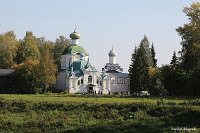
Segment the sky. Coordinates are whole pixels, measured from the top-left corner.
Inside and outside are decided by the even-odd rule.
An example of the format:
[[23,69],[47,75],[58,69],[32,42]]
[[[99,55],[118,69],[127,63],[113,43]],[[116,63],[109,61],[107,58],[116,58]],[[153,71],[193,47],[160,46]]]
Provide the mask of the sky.
[[124,68],[124,72],[127,72],[131,61],[131,55],[133,52],[135,46],[138,46],[145,35],[147,36],[150,42],[154,44],[156,52],[156,57],[158,60],[158,65],[169,64],[174,50],[177,52],[181,49],[181,38],[178,34],[175,29],[185,23],[188,23],[188,19],[182,11],[184,6],[190,6],[192,2],[197,2],[197,0],[0,0],[0,34],[10,31],[14,31],[18,39],[23,39],[25,35],[26,31],[32,31],[36,37],[45,37],[47,40],[54,41],[61,35],[69,38],[69,34],[73,32],[75,23],[77,26],[76,31],[82,35],[79,41],[79,45],[84,47],[89,53],[91,63],[100,71],[108,61],[108,52],[113,48],[118,53],[117,57],[117,61],[122,68]]

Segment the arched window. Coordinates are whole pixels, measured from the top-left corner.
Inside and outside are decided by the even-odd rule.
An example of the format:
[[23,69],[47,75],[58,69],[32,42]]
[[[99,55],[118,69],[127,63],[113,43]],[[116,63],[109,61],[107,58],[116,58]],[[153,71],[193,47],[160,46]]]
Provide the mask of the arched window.
[[88,76],[88,83],[92,83],[92,76],[90,76],[92,75]]
[[100,86],[102,86],[102,81],[100,81]]

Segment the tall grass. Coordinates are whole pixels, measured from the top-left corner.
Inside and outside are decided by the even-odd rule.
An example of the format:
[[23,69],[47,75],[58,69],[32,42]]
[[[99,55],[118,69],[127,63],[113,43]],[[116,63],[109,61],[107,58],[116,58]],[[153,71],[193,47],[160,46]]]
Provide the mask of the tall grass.
[[189,99],[184,98],[166,97],[144,97],[108,96],[110,97],[104,96],[72,95],[49,94],[47,95],[0,95],[0,132],[53,132],[51,133],[60,132],[110,132],[171,132],[171,128],[182,127],[195,128],[198,133],[200,126],[200,111],[199,102],[197,98]]

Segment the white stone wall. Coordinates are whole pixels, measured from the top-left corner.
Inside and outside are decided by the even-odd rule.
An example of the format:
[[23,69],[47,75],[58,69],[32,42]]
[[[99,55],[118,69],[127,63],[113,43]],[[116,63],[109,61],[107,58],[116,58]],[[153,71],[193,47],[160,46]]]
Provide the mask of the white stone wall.
[[56,83],[57,88],[61,90],[65,90],[66,88],[66,72],[64,71],[60,72],[57,74],[57,81],[56,79],[57,85]]
[[[95,90],[97,95],[98,93],[99,92],[104,94],[108,94],[110,90],[110,81],[109,79],[105,79],[103,80],[97,76],[98,73],[97,72],[85,71],[84,74],[84,76],[82,76],[76,79],[74,78],[70,78],[69,81],[70,79],[69,83],[70,81],[69,89],[69,93],[87,93],[88,89],[88,85],[90,84],[95,85],[93,88],[94,92]],[[92,76],[92,83],[88,83],[88,76]],[[72,85],[75,81],[75,87],[72,87]],[[81,84],[81,79],[83,79],[83,84]],[[80,81],[80,85],[78,85],[78,80]],[[99,83],[97,83],[97,78],[99,81]],[[100,80],[102,83],[102,85],[100,85]]]
[[[112,80],[115,80],[114,82],[112,81],[111,82],[110,87],[111,85],[111,94],[113,94],[117,92],[119,94],[121,94],[121,92],[125,93],[128,92],[128,83],[125,82],[125,79],[128,79],[124,77],[111,77],[111,81]],[[122,78],[123,82],[120,82]]]

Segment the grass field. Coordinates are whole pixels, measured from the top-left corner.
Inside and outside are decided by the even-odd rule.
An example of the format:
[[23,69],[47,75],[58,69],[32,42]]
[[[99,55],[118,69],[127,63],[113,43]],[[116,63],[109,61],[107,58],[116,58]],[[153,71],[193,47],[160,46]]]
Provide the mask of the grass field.
[[120,132],[153,132],[151,133],[160,132],[172,132],[176,130],[181,130],[177,132],[186,132],[191,129],[191,132],[200,132],[200,100],[196,97],[136,97],[117,95],[110,96],[106,95],[95,96],[91,95],[79,95],[57,94],[49,93],[45,95],[37,94],[39,95],[18,95],[0,94],[0,132],[53,132],[51,133],[60,132],[99,132]]

